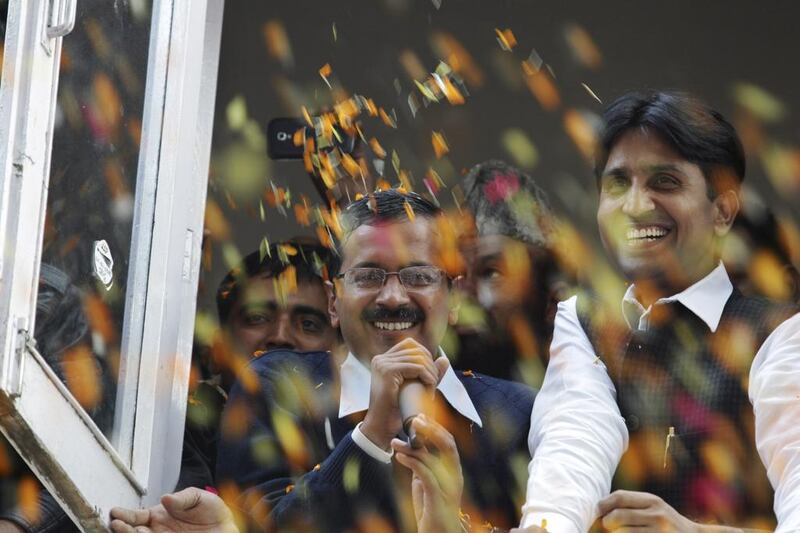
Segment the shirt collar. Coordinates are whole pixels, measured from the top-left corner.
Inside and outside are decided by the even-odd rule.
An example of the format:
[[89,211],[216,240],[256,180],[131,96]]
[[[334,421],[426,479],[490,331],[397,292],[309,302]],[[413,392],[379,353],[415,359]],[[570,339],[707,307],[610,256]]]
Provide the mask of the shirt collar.
[[[733,291],[733,286],[722,262],[718,266],[703,278],[679,293],[657,300],[653,305],[677,301],[682,304],[706,323],[712,332],[715,332],[718,326],[726,303]],[[646,309],[635,297],[635,288],[633,284],[628,287],[622,301],[622,309],[624,318],[631,329],[648,330],[648,321],[652,306]]]
[[[347,357],[340,367],[341,391],[340,395],[339,418],[358,412],[367,410],[369,406],[371,378],[370,370],[356,357],[352,353],[348,353]],[[447,370],[437,386],[437,388],[451,406],[461,414],[482,428],[482,421],[462,382],[459,380],[451,366],[448,366]],[[446,357],[443,350],[439,348],[440,356]]]

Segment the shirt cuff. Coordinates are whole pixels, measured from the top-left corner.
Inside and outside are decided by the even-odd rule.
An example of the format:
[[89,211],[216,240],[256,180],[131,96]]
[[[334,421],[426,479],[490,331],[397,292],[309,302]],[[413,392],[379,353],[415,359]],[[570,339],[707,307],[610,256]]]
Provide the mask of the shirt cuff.
[[361,432],[360,428],[363,423],[362,421],[352,430],[351,437],[353,442],[367,454],[373,458],[385,464],[390,464],[394,453],[394,449],[388,452],[382,449],[370,440]]
[[524,515],[520,527],[523,528],[533,526],[544,527],[548,532],[555,533],[578,533],[580,531],[570,519],[558,513],[552,512],[529,512]]

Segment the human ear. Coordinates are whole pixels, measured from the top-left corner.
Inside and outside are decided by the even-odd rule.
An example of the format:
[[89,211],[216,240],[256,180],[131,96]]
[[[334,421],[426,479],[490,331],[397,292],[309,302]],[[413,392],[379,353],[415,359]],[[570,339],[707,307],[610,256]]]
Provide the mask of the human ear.
[[339,328],[339,322],[338,313],[336,309],[336,288],[333,281],[326,280],[324,283],[326,292],[328,299],[328,313],[331,324],[334,328]]
[[465,277],[461,276],[457,276],[453,281],[449,292],[448,299],[449,312],[448,313],[448,325],[453,326],[458,322],[459,311],[461,303],[463,285]]
[[739,211],[740,207],[739,195],[736,190],[729,189],[719,194],[713,199],[714,209],[714,228],[717,236],[722,237],[728,233]]

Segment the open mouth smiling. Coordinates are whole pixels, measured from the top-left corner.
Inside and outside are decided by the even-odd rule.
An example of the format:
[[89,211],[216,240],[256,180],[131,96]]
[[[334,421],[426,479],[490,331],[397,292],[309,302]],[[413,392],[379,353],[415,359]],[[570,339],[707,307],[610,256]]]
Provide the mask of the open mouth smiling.
[[627,230],[626,237],[626,241],[629,246],[636,247],[642,246],[659,241],[668,235],[671,231],[669,228],[655,225],[639,227],[632,227]]
[[371,324],[376,328],[380,330],[387,331],[399,331],[406,330],[410,329],[418,323],[415,322],[398,322],[376,321]]
[[361,317],[379,332],[398,332],[407,331],[422,323],[425,317],[422,311],[416,308],[406,306],[394,309],[379,306],[378,307],[365,310]]

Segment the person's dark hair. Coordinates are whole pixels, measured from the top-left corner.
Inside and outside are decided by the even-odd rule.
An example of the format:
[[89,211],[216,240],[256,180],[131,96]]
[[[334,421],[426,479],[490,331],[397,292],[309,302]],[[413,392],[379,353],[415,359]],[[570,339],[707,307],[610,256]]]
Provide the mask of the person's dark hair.
[[[421,216],[427,218],[435,218],[442,213],[440,208],[420,195],[413,192],[406,192],[396,189],[389,189],[371,193],[349,204],[342,214],[342,237],[339,243],[340,249],[351,233],[361,226],[366,225],[374,225],[402,220],[408,220],[412,217]],[[338,275],[338,271],[331,270]]]
[[474,217],[478,235],[502,235],[537,246],[548,246],[553,228],[553,215],[547,195],[535,182],[532,177],[511,165],[499,160],[491,160],[475,165],[468,173],[462,182],[465,199],[465,206]]
[[681,92],[648,90],[630,92],[622,96],[609,105],[603,115],[603,128],[600,133],[594,171],[598,186],[610,152],[621,136],[633,129],[645,130],[656,134],[686,160],[700,167],[708,184],[709,197],[713,197],[724,188],[737,187],[744,180],[746,165],[744,151],[740,139],[733,126],[719,113],[694,96]]
[[233,305],[239,298],[242,287],[251,278],[261,275],[272,277],[278,276],[290,266],[294,267],[297,283],[323,282],[330,279],[339,268],[339,258],[332,250],[319,244],[303,243],[296,241],[285,242],[272,244],[264,255],[260,250],[250,254],[243,259],[240,265],[229,272],[221,282],[216,295],[216,300],[219,319],[222,325],[228,322]]

